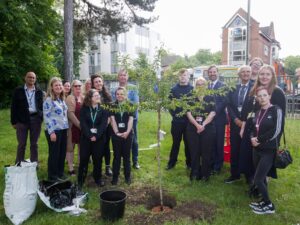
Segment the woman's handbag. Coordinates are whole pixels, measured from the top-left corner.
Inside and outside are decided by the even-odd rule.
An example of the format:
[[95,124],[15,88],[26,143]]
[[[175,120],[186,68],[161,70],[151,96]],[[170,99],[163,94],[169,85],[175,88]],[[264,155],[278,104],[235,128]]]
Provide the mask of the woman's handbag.
[[276,153],[274,164],[275,168],[282,169],[286,168],[287,166],[293,162],[292,156],[291,155],[289,151],[286,147],[286,141],[284,132],[283,131],[284,144],[284,148],[282,149],[278,149]]

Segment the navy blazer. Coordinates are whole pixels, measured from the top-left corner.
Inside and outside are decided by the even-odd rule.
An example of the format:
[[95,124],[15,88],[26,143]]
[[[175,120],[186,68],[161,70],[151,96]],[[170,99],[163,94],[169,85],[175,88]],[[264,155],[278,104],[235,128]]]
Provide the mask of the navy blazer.
[[[227,122],[226,114],[225,109],[227,105],[227,101],[228,101],[226,96],[214,95],[216,111],[216,115],[214,118],[215,124],[218,125],[225,125]],[[225,84],[222,82],[218,80],[215,85],[214,84],[213,90],[217,90],[221,88],[225,87]]]
[[235,89],[228,94],[228,111],[230,118],[231,122],[235,122],[233,121],[237,118],[243,121],[248,116],[244,114],[247,114],[247,103],[248,103],[250,99],[249,94],[253,84],[252,82],[249,82],[248,87],[245,98],[243,103],[241,112],[238,111],[238,99],[239,93],[241,86],[241,84],[238,84]]
[[[24,84],[23,86],[17,87],[14,92],[13,94],[11,106],[11,124],[14,125],[18,123],[21,123],[26,124],[30,122],[30,118],[29,107],[24,87]],[[41,120],[43,119],[43,91],[36,87],[35,96],[35,102],[37,113]]]

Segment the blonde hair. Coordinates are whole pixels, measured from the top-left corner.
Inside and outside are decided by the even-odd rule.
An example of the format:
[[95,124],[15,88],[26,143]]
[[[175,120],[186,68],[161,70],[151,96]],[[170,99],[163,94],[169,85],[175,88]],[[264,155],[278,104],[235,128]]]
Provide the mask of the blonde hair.
[[124,99],[127,100],[127,92],[126,88],[122,87],[119,86],[116,90],[115,93],[115,97],[117,92],[117,91],[122,90],[124,94]]
[[261,67],[258,73],[258,77],[255,82],[250,92],[250,95],[253,96],[256,94],[256,90],[262,85],[259,79],[259,75],[261,74],[262,70],[269,70],[271,72],[272,76],[271,81],[267,88],[268,88],[268,93],[272,94],[272,93],[275,88],[277,84],[277,81],[275,71],[273,67],[274,66],[267,65],[265,65]]
[[[56,100],[57,98],[53,90],[53,84],[56,82],[60,82],[62,85],[62,81],[61,78],[57,77],[52,77],[49,82],[48,85],[46,97],[50,97],[52,100]],[[59,96],[60,101],[65,99],[65,96],[63,90],[62,91]]]
[[205,78],[201,77],[199,77],[195,82],[195,89],[197,85],[197,84],[198,81],[202,81],[204,84],[204,86],[207,82]]

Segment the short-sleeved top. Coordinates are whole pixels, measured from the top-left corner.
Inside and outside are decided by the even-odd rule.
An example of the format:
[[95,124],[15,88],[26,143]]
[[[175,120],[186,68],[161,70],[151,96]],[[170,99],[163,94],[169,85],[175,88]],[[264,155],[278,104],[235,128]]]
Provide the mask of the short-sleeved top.
[[134,112],[129,112],[124,109],[124,111],[123,112],[122,105],[117,102],[116,101],[113,105],[113,108],[118,110],[118,111],[110,113],[112,114],[110,115],[114,116],[116,123],[118,127],[119,132],[126,132],[127,128],[128,128],[128,124],[129,118],[134,116]]

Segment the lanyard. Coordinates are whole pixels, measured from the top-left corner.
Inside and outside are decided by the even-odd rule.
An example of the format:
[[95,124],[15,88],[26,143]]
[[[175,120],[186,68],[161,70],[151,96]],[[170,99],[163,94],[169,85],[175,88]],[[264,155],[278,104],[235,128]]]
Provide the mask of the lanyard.
[[91,119],[93,124],[93,128],[94,128],[94,124],[97,116],[98,110],[98,109],[95,110],[95,114],[93,116],[93,111],[94,111],[90,106]]
[[120,117],[122,123],[122,119],[124,112],[122,109],[122,105],[119,103],[118,102],[119,107]]
[[32,99],[35,92],[35,90],[31,91],[31,96],[29,93],[28,89],[25,90],[27,98],[29,102],[28,102],[30,107],[31,105],[32,107]]
[[257,131],[257,136],[259,132],[259,128],[262,121],[265,115],[270,107],[270,105],[265,111],[261,117],[260,114],[261,116],[261,111],[263,110],[260,109],[257,120],[256,121],[256,126],[255,124]]

